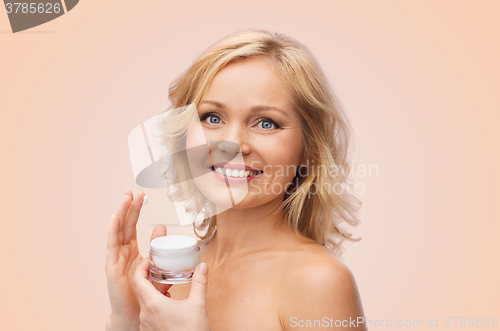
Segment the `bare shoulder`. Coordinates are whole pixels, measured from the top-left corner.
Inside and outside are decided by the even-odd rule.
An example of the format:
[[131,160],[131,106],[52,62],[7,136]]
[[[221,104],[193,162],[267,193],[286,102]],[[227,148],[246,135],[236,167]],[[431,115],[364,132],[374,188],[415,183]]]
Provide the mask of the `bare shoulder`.
[[314,290],[323,291],[327,288],[332,287],[337,288],[355,285],[354,277],[350,269],[343,259],[333,252],[320,244],[316,244],[306,243],[308,244],[298,245],[294,251],[287,255],[286,262],[286,268],[285,272],[289,283],[296,284],[302,284],[309,292]]
[[287,268],[281,271],[283,275],[283,282],[280,288],[280,318],[286,330],[293,330],[302,327],[315,330],[330,329],[336,326],[331,324],[337,320],[344,321],[357,321],[348,325],[344,322],[343,328],[359,330],[365,330],[364,320],[364,314],[358,289],[354,276],[347,264],[336,254],[322,245],[315,243],[307,243],[297,247],[286,259],[285,264]]

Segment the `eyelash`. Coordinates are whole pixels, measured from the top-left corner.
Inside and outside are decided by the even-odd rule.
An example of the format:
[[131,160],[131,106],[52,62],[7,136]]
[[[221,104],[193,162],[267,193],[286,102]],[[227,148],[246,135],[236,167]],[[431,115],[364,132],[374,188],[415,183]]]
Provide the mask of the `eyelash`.
[[[279,129],[280,129],[280,127],[276,122],[271,119],[266,117],[261,117],[263,118],[259,118],[260,122],[258,123],[260,123],[264,121],[270,122],[273,126],[274,124],[274,129],[264,129],[268,131]],[[215,116],[219,118],[220,120],[220,116],[216,113],[211,112],[203,114],[200,118],[200,121],[204,121],[210,116]],[[217,124],[211,123],[207,123],[210,124],[216,125]]]

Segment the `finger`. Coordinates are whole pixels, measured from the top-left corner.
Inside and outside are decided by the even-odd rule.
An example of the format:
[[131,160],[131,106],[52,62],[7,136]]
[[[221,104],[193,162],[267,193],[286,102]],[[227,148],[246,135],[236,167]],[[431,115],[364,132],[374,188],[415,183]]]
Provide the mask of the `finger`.
[[143,192],[139,192],[136,197],[132,202],[126,216],[125,220],[123,240],[123,244],[125,245],[129,244],[132,239],[136,239],[137,235],[136,225],[137,223],[145,194]]
[[122,243],[123,239],[123,229],[125,222],[127,212],[129,209],[130,204],[132,200],[129,196],[129,195],[125,194],[117,212],[116,215],[119,221],[119,229],[118,233],[120,241],[120,245]]
[[111,218],[109,226],[108,235],[107,246],[107,250],[106,265],[109,266],[114,265],[118,262],[119,252],[119,248],[121,244],[118,233],[119,231],[119,221],[116,215],[111,215]]
[[107,254],[106,265],[113,265],[117,263],[119,254],[119,250],[123,240],[123,227],[126,214],[131,199],[128,198],[130,190],[126,190],[124,197],[120,205],[116,214],[111,215],[111,219],[108,231]]
[[149,269],[149,259],[145,258],[137,268],[134,277],[133,281],[133,285],[137,292],[142,305],[143,303],[153,300],[158,299],[158,297],[163,297],[151,283],[148,279]]
[[162,224],[157,224],[153,230],[150,241],[151,241],[159,237],[165,236],[167,235],[167,231],[166,226]]
[[132,201],[134,197],[132,191],[131,191],[127,189],[125,192],[125,195],[129,195],[131,198]]
[[208,281],[208,266],[205,262],[201,262],[196,268],[192,278],[191,284],[191,288],[188,300],[191,301],[195,301],[199,303],[204,305],[206,302],[206,292]]

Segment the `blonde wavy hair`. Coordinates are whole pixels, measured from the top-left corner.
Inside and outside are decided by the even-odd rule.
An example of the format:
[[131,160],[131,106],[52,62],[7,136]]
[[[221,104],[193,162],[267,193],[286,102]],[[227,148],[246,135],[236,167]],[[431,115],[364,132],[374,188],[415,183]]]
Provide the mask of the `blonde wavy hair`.
[[[165,163],[163,176],[175,182],[174,189],[167,193],[171,200],[187,202],[186,211],[195,215],[203,214],[203,222],[196,224],[193,220],[193,227],[196,235],[201,239],[206,239],[216,231],[216,215],[212,217],[213,203],[202,194],[191,179],[185,147],[188,121],[197,109],[188,105],[198,105],[202,99],[215,75],[230,62],[251,57],[263,57],[268,59],[274,64],[276,71],[289,91],[294,108],[301,117],[302,137],[305,156],[313,165],[306,169],[298,168],[295,177],[285,195],[279,211],[291,229],[299,232],[325,246],[340,255],[346,250],[341,244],[346,240],[354,242],[362,239],[353,237],[342,224],[344,222],[354,227],[361,223],[357,214],[362,204],[352,191],[353,184],[350,178],[352,164],[348,159],[351,142],[351,130],[347,119],[322,70],[312,53],[301,43],[285,35],[262,30],[247,30],[234,33],[218,41],[207,49],[191,66],[172,82],[169,88],[169,98],[172,105],[169,113],[161,123],[162,143],[166,150],[171,152],[171,159]],[[325,165],[341,170],[333,174],[325,170]],[[341,191],[326,189],[342,187]],[[203,236],[197,232],[207,230]]]

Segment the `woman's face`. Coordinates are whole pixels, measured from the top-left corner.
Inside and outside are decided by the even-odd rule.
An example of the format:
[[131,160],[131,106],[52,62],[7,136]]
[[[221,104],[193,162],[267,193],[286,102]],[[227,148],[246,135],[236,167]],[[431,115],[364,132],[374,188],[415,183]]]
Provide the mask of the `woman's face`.
[[[195,183],[205,196],[217,205],[238,208],[247,208],[260,205],[276,199],[282,201],[286,189],[294,177],[297,167],[304,164],[302,153],[303,148],[299,115],[293,109],[289,94],[283,86],[272,64],[263,58],[250,58],[230,63],[216,74],[205,95],[198,105],[199,125],[194,126],[188,130],[186,145],[191,169],[195,165],[205,169],[204,175],[195,177]],[[208,148],[192,148],[207,144]]]

